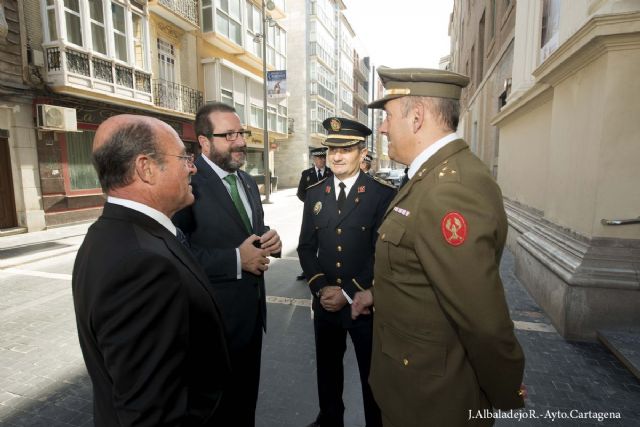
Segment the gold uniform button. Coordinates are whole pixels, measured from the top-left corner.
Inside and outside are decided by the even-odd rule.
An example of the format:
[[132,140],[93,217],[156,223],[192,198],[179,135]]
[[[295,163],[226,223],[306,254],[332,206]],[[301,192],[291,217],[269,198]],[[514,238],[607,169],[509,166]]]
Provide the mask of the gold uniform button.
[[337,228],[336,233],[337,231],[338,236],[339,235],[342,233],[342,229],[341,228]]
[[404,366],[408,366],[409,362],[409,360],[405,358],[403,360],[403,364]]
[[341,263],[339,262],[337,262],[336,265],[337,268],[340,268],[341,267]]
[[342,282],[341,278],[339,278],[336,280],[337,284],[341,284]]
[[342,247],[341,246],[337,246],[337,251],[340,252],[342,251]]

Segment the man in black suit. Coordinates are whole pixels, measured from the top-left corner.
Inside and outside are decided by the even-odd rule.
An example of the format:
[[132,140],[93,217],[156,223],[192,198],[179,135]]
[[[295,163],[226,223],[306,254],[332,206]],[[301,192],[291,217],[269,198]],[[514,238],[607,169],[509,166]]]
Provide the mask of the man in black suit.
[[221,316],[213,296],[208,289],[207,278],[196,260],[176,236],[179,232],[169,219],[175,212],[194,202],[188,180],[196,172],[192,157],[186,154],[184,145],[172,128],[159,120],[141,116],[121,115],[107,119],[98,129],[94,140],[93,157],[101,184],[108,197],[102,216],[90,228],[76,258],[73,273],[72,287],[79,339],[86,365],[93,384],[94,422],[96,426],[215,426],[214,412],[227,385],[230,367]]
[[[308,169],[302,170],[297,192],[297,197],[304,203],[306,195],[306,191],[308,187],[327,177],[332,175],[332,172],[330,168],[326,167],[326,148],[314,148],[311,152],[314,166]],[[304,272],[301,272],[296,278],[296,280],[305,280]]]
[[188,235],[192,250],[208,275],[210,286],[222,311],[233,370],[230,391],[224,395],[217,419],[220,426],[238,427],[253,426],[259,386],[262,334],[266,327],[266,306],[264,273],[268,268],[269,256],[280,256],[282,245],[278,233],[266,226],[258,187],[250,175],[240,169],[246,158],[246,139],[251,133],[244,129],[234,108],[223,103],[216,102],[203,105],[196,114],[195,129],[203,153],[194,161],[199,171],[192,181],[195,203],[176,214],[172,220]]
[[326,148],[314,148],[311,152],[314,165],[310,168],[302,171],[301,176],[296,194],[300,201],[304,202],[306,195],[306,189],[310,186],[314,184],[328,176],[332,175],[332,172],[330,168],[326,167]]
[[356,354],[362,388],[366,427],[382,427],[380,412],[373,398],[368,382],[372,340],[372,315],[362,316],[352,321],[350,304],[356,292],[370,288],[373,284],[373,266],[377,231],[387,207],[396,193],[395,188],[360,171],[360,164],[367,153],[366,137],[372,133],[369,128],[355,121],[339,118],[330,118],[322,122],[329,135],[323,144],[329,147],[328,153],[334,175],[307,189],[298,248],[299,257],[313,297],[314,325],[316,352],[318,389],[320,413],[310,426],[343,427],[344,406],[342,396],[344,376],[343,369],[343,356],[346,349],[346,333],[350,335]]

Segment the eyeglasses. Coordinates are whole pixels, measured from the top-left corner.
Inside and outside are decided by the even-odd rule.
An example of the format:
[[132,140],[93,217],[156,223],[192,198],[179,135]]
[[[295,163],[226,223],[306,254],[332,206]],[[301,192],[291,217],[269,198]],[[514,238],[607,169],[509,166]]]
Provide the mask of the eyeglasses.
[[194,154],[177,155],[159,152],[155,154],[157,154],[179,158],[185,161],[190,168],[194,165]]
[[215,137],[225,137],[227,141],[231,142],[236,140],[240,134],[241,135],[242,135],[244,139],[245,139],[251,136],[251,131],[249,130],[243,130],[241,131],[231,131],[223,133],[214,133],[210,134],[210,136]]

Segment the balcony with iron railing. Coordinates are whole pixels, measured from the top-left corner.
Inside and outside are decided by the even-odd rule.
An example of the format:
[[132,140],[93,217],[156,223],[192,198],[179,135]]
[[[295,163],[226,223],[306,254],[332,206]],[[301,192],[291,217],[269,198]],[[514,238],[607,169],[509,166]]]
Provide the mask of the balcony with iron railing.
[[309,52],[310,56],[315,56],[327,67],[331,70],[335,70],[335,59],[332,53],[326,50],[316,42],[311,42],[309,46]]
[[358,116],[357,120],[361,123],[367,125],[368,125],[368,115],[362,112],[363,111],[358,111]]
[[359,58],[359,60],[354,61],[354,71],[358,74],[361,79],[366,81],[369,79],[369,75],[370,71],[363,60]]
[[341,104],[341,108],[343,113],[346,113],[351,116],[353,115],[353,106],[350,104],[346,102],[342,101]]
[[180,28],[186,31],[191,31],[199,28],[199,14],[198,0],[149,0],[149,9]]
[[368,92],[362,85],[358,84],[356,84],[356,91],[354,91],[354,95],[355,95],[364,103],[368,103]]
[[154,105],[165,108],[184,113],[195,114],[203,102],[203,94],[199,91],[183,85],[161,79],[153,79],[154,95]]
[[49,84],[55,87],[67,87],[117,96],[123,98],[128,98],[147,103],[152,103],[151,88],[151,74],[111,58],[89,51],[85,51],[68,46],[60,42],[45,45],[47,78]]

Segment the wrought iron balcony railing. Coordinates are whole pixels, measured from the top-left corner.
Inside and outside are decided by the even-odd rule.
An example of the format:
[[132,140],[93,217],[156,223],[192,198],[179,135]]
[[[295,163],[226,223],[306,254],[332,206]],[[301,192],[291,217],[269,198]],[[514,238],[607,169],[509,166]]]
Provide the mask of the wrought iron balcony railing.
[[198,0],[159,0],[158,3],[164,6],[170,10],[196,25],[199,26]]
[[186,86],[160,79],[154,79],[154,101],[155,105],[181,112],[195,114],[203,102],[203,94],[199,91]]
[[151,94],[151,74],[147,73],[102,57],[93,56],[91,52],[83,52],[63,45],[46,47],[47,69],[48,75],[52,77],[66,77],[68,73],[83,76],[96,82],[104,82],[108,84],[130,89],[147,94]]

